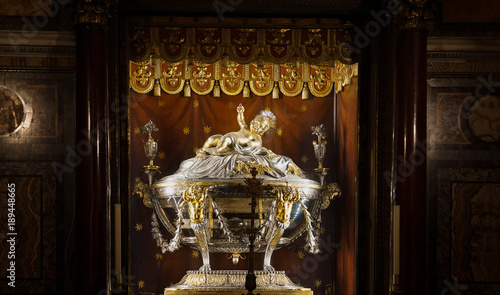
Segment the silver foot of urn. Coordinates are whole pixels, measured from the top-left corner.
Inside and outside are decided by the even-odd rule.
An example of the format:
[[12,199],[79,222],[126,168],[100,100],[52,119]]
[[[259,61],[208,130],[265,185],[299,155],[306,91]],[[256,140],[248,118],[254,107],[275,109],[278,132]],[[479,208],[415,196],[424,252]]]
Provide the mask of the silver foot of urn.
[[[247,270],[219,270],[206,272],[196,271],[188,271],[180,282],[165,289],[165,294],[173,294],[182,293],[182,291],[197,291],[212,292],[209,294],[227,294],[223,292],[239,290],[244,290],[245,280]],[[271,272],[255,271],[258,288],[254,291],[275,291],[268,294],[282,294],[278,291],[286,291],[290,292],[294,291],[301,292],[305,292],[309,291],[311,293],[299,293],[302,294],[312,294],[310,289],[299,286],[292,282],[286,275],[284,271],[275,271]]]

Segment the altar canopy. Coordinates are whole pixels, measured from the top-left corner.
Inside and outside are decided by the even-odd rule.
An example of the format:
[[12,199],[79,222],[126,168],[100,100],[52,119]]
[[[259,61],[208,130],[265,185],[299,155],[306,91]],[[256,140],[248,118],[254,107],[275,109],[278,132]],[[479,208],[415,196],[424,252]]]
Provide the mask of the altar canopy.
[[272,95],[276,100],[280,95],[295,96],[301,94],[304,99],[309,98],[309,93],[317,97],[325,97],[333,91],[340,92],[343,86],[350,83],[353,76],[357,76],[357,64],[352,64],[350,47],[346,43],[346,35],[342,29],[261,29],[241,28],[237,29],[219,28],[164,28],[136,27],[131,33],[129,42],[130,62],[130,85],[136,92],[143,93],[153,92],[158,97],[162,91],[169,94],[175,94],[183,91],[184,96],[190,96],[191,90],[200,95],[211,93],[215,97],[220,97],[221,92],[230,95],[237,95],[241,93],[247,98],[251,92],[260,96]]

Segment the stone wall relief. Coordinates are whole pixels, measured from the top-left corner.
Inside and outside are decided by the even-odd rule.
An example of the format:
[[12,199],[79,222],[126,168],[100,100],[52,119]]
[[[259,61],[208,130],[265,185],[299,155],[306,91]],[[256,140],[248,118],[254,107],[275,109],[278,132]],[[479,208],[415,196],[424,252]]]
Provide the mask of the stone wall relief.
[[33,113],[31,103],[28,103],[25,98],[22,98],[16,91],[4,86],[0,86],[0,137],[7,137],[19,135],[21,133],[30,126]]
[[477,137],[479,140],[490,143],[500,142],[500,97],[492,95],[479,98],[472,106],[469,113],[468,120],[469,127],[473,135]]

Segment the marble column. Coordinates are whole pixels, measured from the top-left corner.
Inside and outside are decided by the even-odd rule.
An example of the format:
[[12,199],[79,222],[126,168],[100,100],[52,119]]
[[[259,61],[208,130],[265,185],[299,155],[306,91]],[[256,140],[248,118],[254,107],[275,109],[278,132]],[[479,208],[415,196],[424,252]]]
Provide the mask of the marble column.
[[397,42],[395,99],[396,111],[394,172],[395,182],[395,203],[400,206],[400,233],[394,237],[399,240],[400,249],[399,262],[399,289],[405,294],[412,294],[416,295],[427,294],[428,277],[427,264],[427,208],[426,181],[426,124],[427,120],[426,71],[427,35],[428,31],[425,25],[426,1],[414,1],[410,0],[404,2],[404,9],[400,16],[397,37]]
[[106,294],[109,271],[109,224],[108,217],[109,196],[108,183],[109,148],[107,119],[108,81],[107,60],[108,56],[107,37],[107,24],[109,3],[105,1],[97,1],[81,0],[76,2],[75,24],[76,44],[76,150],[81,158],[81,162],[76,169],[76,190],[75,202],[76,206],[75,237],[75,270],[76,288],[79,294]]

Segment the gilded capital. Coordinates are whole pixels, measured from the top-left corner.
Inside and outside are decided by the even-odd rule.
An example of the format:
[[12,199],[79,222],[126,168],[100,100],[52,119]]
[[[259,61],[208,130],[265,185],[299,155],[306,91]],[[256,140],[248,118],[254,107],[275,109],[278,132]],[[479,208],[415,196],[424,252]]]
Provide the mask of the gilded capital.
[[429,28],[432,23],[434,15],[435,9],[435,1],[431,0],[398,0],[401,1],[402,9],[401,13],[397,17],[398,28],[401,30],[422,29]]
[[115,0],[77,0],[75,4],[75,9],[74,16],[75,24],[87,23],[91,23],[105,25],[106,26],[111,14],[111,9],[117,1]]

